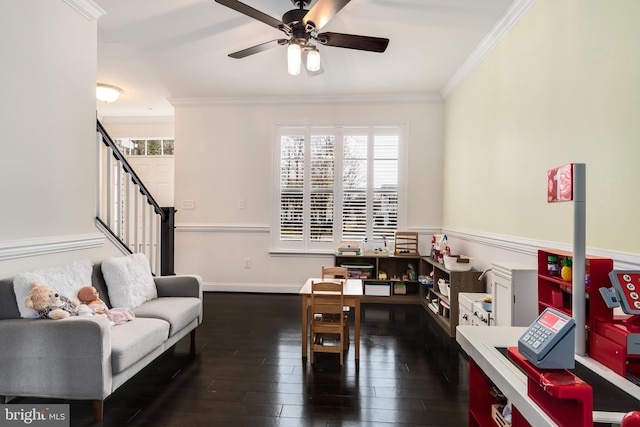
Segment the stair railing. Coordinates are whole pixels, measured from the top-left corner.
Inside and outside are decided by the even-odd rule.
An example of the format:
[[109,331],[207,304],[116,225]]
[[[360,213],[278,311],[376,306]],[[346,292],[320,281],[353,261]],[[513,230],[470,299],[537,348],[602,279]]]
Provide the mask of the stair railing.
[[97,225],[114,244],[125,254],[142,253],[147,257],[153,275],[166,275],[173,274],[173,252],[174,208],[161,208],[98,120],[97,123],[98,169]]

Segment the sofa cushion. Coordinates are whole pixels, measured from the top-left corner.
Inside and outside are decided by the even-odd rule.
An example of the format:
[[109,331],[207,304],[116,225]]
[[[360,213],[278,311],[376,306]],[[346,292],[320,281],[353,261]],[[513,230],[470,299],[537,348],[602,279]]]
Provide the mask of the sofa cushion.
[[28,293],[31,291],[33,282],[39,282],[55,290],[57,293],[70,299],[77,299],[77,293],[80,288],[91,283],[92,267],[92,263],[87,260],[80,260],[67,265],[47,268],[18,274],[13,281],[13,285],[17,304],[21,317],[26,318],[35,318],[39,317],[38,313],[34,310],[27,308],[24,303]]
[[122,371],[128,368],[147,355],[166,341],[169,335],[169,323],[163,320],[148,318],[137,318],[123,324],[112,327],[111,332],[112,358],[112,369],[114,374]]
[[110,301],[113,307],[126,308],[132,309],[142,304],[147,301],[157,297],[157,291],[150,268],[148,261],[145,255],[141,253],[136,253],[127,256],[119,257],[110,257],[103,261],[101,267],[104,278],[107,285]]
[[201,310],[201,299],[193,297],[161,297],[147,302],[133,310],[137,318],[155,318],[162,319],[170,324],[169,337],[182,329],[200,316]]

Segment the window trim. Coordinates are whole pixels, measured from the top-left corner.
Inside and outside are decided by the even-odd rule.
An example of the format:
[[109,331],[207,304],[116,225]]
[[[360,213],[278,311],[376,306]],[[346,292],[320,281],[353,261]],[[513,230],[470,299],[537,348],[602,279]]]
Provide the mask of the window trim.
[[[391,124],[334,125],[303,125],[275,124],[272,130],[272,175],[271,242],[272,248],[269,253],[316,253],[320,254],[333,253],[339,242],[340,236],[336,236],[333,242],[309,242],[307,238],[299,242],[280,240],[280,142],[283,135],[302,134],[308,141],[312,133],[326,129],[328,134],[335,132],[338,149],[342,149],[342,138],[349,134],[361,134],[365,129],[369,140],[375,135],[389,134],[398,136],[398,184],[397,195],[398,199],[397,226],[399,230],[406,229],[407,222],[408,166],[407,146],[408,124]],[[342,191],[335,192],[336,196],[334,202],[337,207],[334,211],[334,221],[339,220],[342,213]],[[336,157],[335,167],[342,169],[338,162],[343,162],[343,155]],[[372,197],[373,187],[368,186],[368,197]],[[307,149],[305,153],[305,163],[307,163],[309,154]],[[306,221],[304,227],[307,232],[308,221]],[[305,183],[305,195],[309,191]],[[383,132],[386,128],[389,132]],[[338,230],[341,236],[342,230]]]

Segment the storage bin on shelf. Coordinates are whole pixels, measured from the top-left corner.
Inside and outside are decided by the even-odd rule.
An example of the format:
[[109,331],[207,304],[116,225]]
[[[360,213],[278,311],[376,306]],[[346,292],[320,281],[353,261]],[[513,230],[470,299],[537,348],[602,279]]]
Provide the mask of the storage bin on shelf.
[[470,271],[472,267],[472,262],[473,258],[461,256],[454,256],[444,255],[443,258],[446,269],[450,271]]
[[446,297],[450,297],[450,283],[443,279],[438,280],[438,291]]
[[384,281],[368,281],[364,283],[364,295],[371,296],[391,296],[391,286],[390,282]]
[[374,267],[372,264],[361,263],[361,264],[352,263],[350,264],[341,264],[341,267],[348,269],[348,275],[350,279],[371,279]]

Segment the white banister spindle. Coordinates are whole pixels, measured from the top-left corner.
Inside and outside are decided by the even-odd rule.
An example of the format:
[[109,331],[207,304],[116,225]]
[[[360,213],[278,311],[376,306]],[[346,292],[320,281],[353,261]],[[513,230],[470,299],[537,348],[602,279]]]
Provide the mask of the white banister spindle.
[[161,231],[162,223],[160,215],[156,214],[155,218],[156,222],[156,246],[155,244],[156,250],[156,270],[155,272],[157,276],[161,275],[161,252],[162,246]]
[[140,211],[139,202],[139,192],[135,190],[134,205],[134,248],[133,252],[139,251],[138,247],[139,243],[139,209]]
[[142,201],[142,236],[141,243],[142,245],[140,251],[146,255],[146,248],[147,240],[146,242],[147,220],[147,209],[148,205],[146,201]]
[[124,211],[124,215],[125,227],[123,228],[125,232],[123,236],[123,241],[127,247],[130,247],[131,237],[131,208],[130,210],[131,202],[130,198],[131,196],[131,177],[128,173],[124,183],[124,204],[125,202]]
[[109,146],[107,149],[106,170],[106,184],[107,186],[106,191],[107,195],[106,202],[106,223],[110,228],[112,223],[111,220],[112,199],[113,185],[112,160],[113,158],[112,154],[112,150]]
[[123,234],[122,223],[122,210],[121,208],[123,204],[122,198],[123,170],[123,166],[121,161],[117,161],[116,172],[116,179],[114,189],[115,194],[116,204],[114,208],[114,222],[113,229],[116,233],[116,235],[122,239]]

